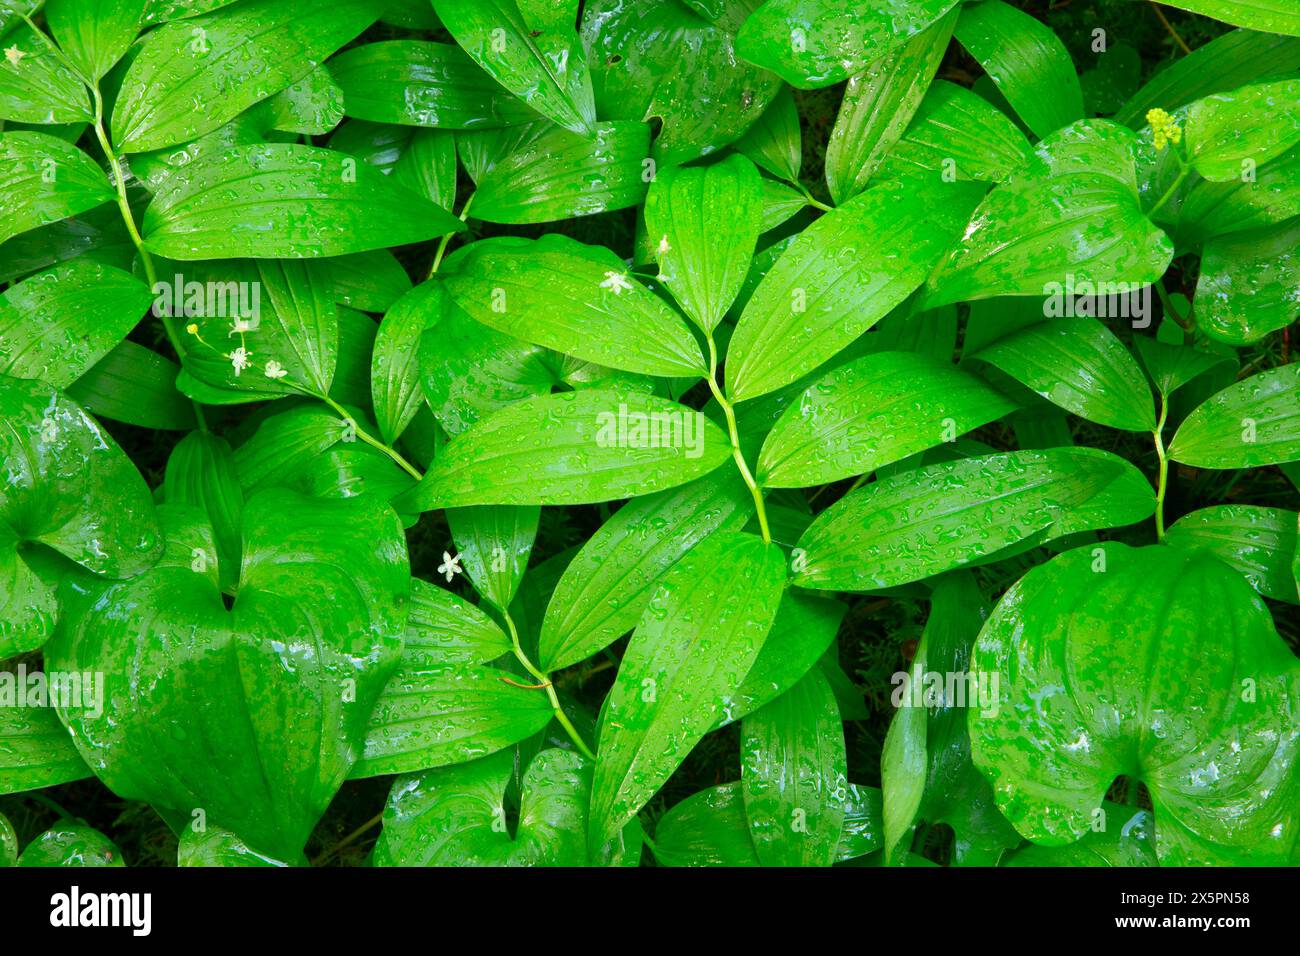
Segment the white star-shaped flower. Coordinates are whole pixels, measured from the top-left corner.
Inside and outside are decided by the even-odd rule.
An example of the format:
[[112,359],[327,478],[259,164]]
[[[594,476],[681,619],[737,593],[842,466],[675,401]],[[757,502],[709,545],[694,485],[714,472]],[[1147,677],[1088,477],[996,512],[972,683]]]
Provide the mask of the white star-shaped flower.
[[236,318],[233,322],[229,336],[246,333],[252,331],[252,326],[249,320],[241,318]]
[[460,563],[460,555],[453,556],[448,552],[444,550],[443,557],[443,562],[437,569],[438,572],[444,575],[448,583],[452,581],[456,573],[463,573]]
[[245,348],[241,346],[233,351],[230,356],[231,363],[234,369],[237,378],[245,368],[249,367],[252,354],[248,352]]
[[288,373],[277,361],[271,360],[266,363],[265,368],[265,376],[271,379],[279,379],[285,377]]
[[15,45],[5,49],[4,53],[6,58],[11,65],[18,66],[20,61],[26,54]]
[[657,252],[660,256],[672,250],[672,248],[667,236],[663,235],[658,243]]
[[605,280],[600,283],[600,287],[606,289],[613,291],[615,295],[619,295],[625,290],[630,290],[634,287],[625,274],[613,270],[605,272]]

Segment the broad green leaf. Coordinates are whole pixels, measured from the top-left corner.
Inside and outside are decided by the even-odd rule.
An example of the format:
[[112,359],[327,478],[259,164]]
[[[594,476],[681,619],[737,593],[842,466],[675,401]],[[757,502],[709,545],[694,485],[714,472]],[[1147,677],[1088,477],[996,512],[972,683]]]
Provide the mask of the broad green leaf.
[[19,867],[69,867],[88,868],[125,866],[121,852],[108,837],[87,825],[67,820],[34,838],[24,850],[18,861]]
[[796,88],[813,89],[832,85],[864,69],[934,23],[955,6],[955,0],[900,0],[887,6],[839,0],[769,0],[744,22],[737,38],[737,53],[743,58],[775,72]]
[[726,373],[727,393],[735,400],[751,399],[791,383],[829,359],[863,333],[919,287],[962,230],[983,189],[971,183],[884,183],[871,189],[813,223],[779,258],[748,300],[729,346]]
[[144,216],[143,230],[149,250],[163,257],[181,260],[231,258],[298,258],[339,255],[426,240],[465,229],[464,223],[432,203],[395,184],[376,171],[334,151],[288,144],[236,147],[223,154],[202,159],[179,170],[162,184]]
[[[646,193],[645,166],[649,149],[649,129],[643,124],[623,121],[598,123],[590,135],[581,135],[553,126],[534,125],[535,134],[518,144],[477,179],[473,216],[484,221],[511,224],[544,223],[639,205]],[[496,139],[500,134],[490,132],[479,135]]]
[[49,0],[45,5],[45,15],[50,32],[65,54],[83,71],[96,81],[109,71],[133,43],[140,31],[148,0]]
[[1192,103],[1188,109],[1185,128],[1186,148],[1192,166],[1205,178],[1212,181],[1225,181],[1240,177],[1248,164],[1261,164],[1280,155],[1300,141],[1300,78],[1246,86],[1231,92],[1214,94]]
[[1248,177],[1241,176],[1226,182],[1197,181],[1179,207],[1179,245],[1197,246],[1215,237],[1281,223],[1300,214],[1300,145],[1296,145],[1282,155],[1262,165]]
[[735,469],[727,467],[681,487],[631,500],[606,521],[569,563],[548,604],[541,629],[539,666],[549,674],[592,657],[635,626],[663,574],[708,536],[719,531],[740,531],[753,510],[752,499]]
[[112,203],[104,203],[70,218],[57,220],[16,236],[0,245],[0,282],[7,283],[77,257],[83,257],[125,270],[130,270],[136,251],[123,222],[119,207]]
[[182,22],[169,23],[150,33],[127,71],[111,117],[114,144],[123,152],[136,153],[179,144],[221,127],[248,108],[309,75],[324,58],[363,32],[380,15],[378,0],[343,0],[302,8],[276,0],[244,0],[226,9]]
[[731,456],[731,444],[725,433],[701,413],[681,405],[631,390],[594,389],[529,398],[499,410],[451,442],[429,469],[420,485],[396,504],[421,511],[478,504],[569,504],[592,503],[645,494],[687,483],[714,470]]
[[41,646],[51,634],[58,609],[53,591],[30,565],[23,552],[33,545],[44,545],[90,571],[108,578],[124,578],[147,570],[161,553],[162,541],[148,489],[132,463],[107,433],[82,409],[50,385],[0,375],[0,457],[5,463],[5,480],[0,492],[0,580],[6,584],[0,604],[0,660]]
[[279,868],[288,867],[289,863],[263,854],[251,847],[237,835],[221,828],[206,828],[201,832],[195,832],[193,827],[187,827],[179,838],[177,867],[274,867]]
[[246,495],[261,489],[284,484],[299,464],[324,452],[343,440],[348,433],[345,423],[333,412],[317,402],[289,407],[258,422],[255,432],[235,449],[236,472]]
[[797,106],[789,89],[783,85],[766,110],[742,137],[733,144],[733,148],[763,169],[788,182],[797,182],[802,161],[802,146],[800,122]]
[[836,858],[847,798],[846,757],[843,727],[833,691],[820,670],[814,669],[781,696],[745,718],[741,730],[742,791],[750,835],[761,863],[767,866],[829,866]]
[[113,199],[114,193],[104,172],[87,155],[68,143],[43,133],[9,131],[0,134],[0,220],[0,241],[91,209]]
[[1288,786],[1300,744],[1296,712],[1297,660],[1275,631],[1269,611],[1239,574],[1212,556],[1161,546],[1136,549],[1110,542],[1100,548],[1076,549],[1032,570],[1003,597],[981,633],[971,660],[974,671],[998,679],[998,706],[969,714],[973,760],[993,785],[1001,809],[1024,836],[1047,847],[1071,844],[1089,832],[1106,791],[1119,774],[1145,784],[1154,804],[1156,848],[1163,866],[1286,862],[1297,811]]
[[149,429],[183,431],[197,427],[193,407],[174,387],[180,368],[169,360],[127,339],[117,345],[66,390],[69,397],[97,416]]
[[1181,342],[1183,334],[1180,328],[1177,333],[1179,341],[1177,345],[1151,336],[1135,336],[1134,341],[1139,356],[1159,391],[1167,396],[1209,371],[1223,365],[1231,365],[1234,371],[1237,366],[1235,355],[1223,346],[1218,351],[1198,345],[1188,345]]
[[[330,263],[338,303],[365,312],[386,313],[402,296],[413,288],[411,279],[393,253],[387,250],[374,250],[369,252],[336,257]],[[450,163],[455,168],[454,145]]]
[[375,339],[370,380],[372,400],[381,435],[390,445],[396,442],[413,418],[424,400],[420,384],[419,344],[422,333],[437,320],[440,313],[438,300],[446,294],[441,283],[427,282],[408,291],[388,308]]
[[504,506],[484,506],[449,509],[446,516],[466,574],[480,595],[497,609],[504,611],[509,608],[526,570],[537,534],[541,509],[535,505],[518,507]]
[[[654,159],[661,168],[684,163],[709,154],[739,139],[760,117],[781,88],[778,77],[737,57],[734,21],[712,23],[678,3],[655,0],[591,0],[583,5],[582,37],[591,54],[593,85],[599,114],[604,118],[648,122],[658,120],[662,128],[654,146]],[[743,15],[748,0],[726,0],[725,7]]]
[[1216,38],[1174,61],[1155,75],[1112,117],[1115,121],[1136,129],[1146,125],[1146,114],[1153,107],[1170,111],[1206,96],[1236,89],[1263,76],[1280,74],[1300,68],[1300,40],[1247,30],[1235,30]]
[[318,67],[305,77],[257,105],[250,113],[266,123],[270,130],[307,135],[323,135],[332,131],[344,118],[343,91],[325,67]]
[[1039,145],[1034,163],[992,191],[972,214],[971,223],[942,268],[931,277],[923,305],[928,308],[960,301],[1003,295],[1061,296],[1064,289],[1089,286],[1100,295],[1127,294],[1162,277],[1174,254],[1173,242],[1145,216],[1139,204],[1133,158],[1137,137],[1122,127],[1104,120],[1087,120],[1060,131]]
[[984,0],[963,6],[955,31],[956,38],[985,69],[989,77],[1025,123],[1037,136],[1043,137],[1083,117],[1082,92],[1078,76],[1067,49],[1054,32],[1029,14],[1000,0]]
[[931,595],[930,615],[905,682],[893,675],[891,701],[896,709],[885,740],[881,761],[886,856],[889,863],[900,863],[910,846],[910,837],[917,822],[946,823],[954,830],[952,852],[954,865],[994,865],[1004,849],[1019,844],[1020,838],[995,807],[993,791],[971,763],[969,738],[966,727],[968,709],[980,707],[980,687],[967,680],[971,648],[988,614],[987,602],[970,572],[960,571],[939,578]]
[[18,673],[7,670],[0,673],[0,762],[0,795],[41,789],[90,777],[92,772],[77,750],[68,732],[60,722],[54,710],[48,706],[17,707]]
[[905,132],[884,158],[879,173],[880,178],[893,179],[923,174],[934,178],[1002,182],[1030,162],[1032,154],[1024,134],[1009,117],[977,94],[944,80],[934,80]]
[[377,42],[351,48],[328,61],[328,68],[345,93],[347,115],[375,122],[454,129],[509,126],[537,119],[537,113],[509,94],[455,45],[402,39]]
[[213,556],[220,571],[223,590],[231,591],[237,582],[241,558],[241,534],[244,497],[236,472],[233,453],[225,439],[204,431],[194,431],[188,435],[173,449],[166,466],[163,488],[165,501],[193,506],[206,515],[212,528],[217,550]]
[[532,759],[520,783],[521,803],[513,835],[506,825],[506,791],[515,774],[515,754],[505,752],[460,766],[395,780],[384,814],[384,826],[374,853],[375,866],[542,866],[637,865],[641,843],[636,825],[631,826],[613,847],[592,851],[587,839],[591,765],[579,755],[556,749],[546,749]]
[[1156,428],[1154,401],[1137,360],[1101,320],[1086,317],[1043,321],[999,339],[968,357],[994,366],[1059,407],[1094,422],[1123,430],[1149,432]]
[[249,497],[244,506],[243,559],[234,606],[227,610],[209,575],[195,573],[188,550],[129,581],[112,586],[63,629],[46,654],[54,669],[113,673],[102,714],[62,709],[60,713],[95,772],[116,794],[186,816],[202,807],[209,824],[229,829],[260,850],[283,859],[296,856],[361,752],[371,710],[399,660],[410,579],[401,525],[385,506],[364,501],[320,501],[277,488]]
[[624,827],[663,784],[713,724],[755,660],[776,615],[785,581],[784,560],[779,548],[743,533],[721,532],[709,537],[666,572],[631,638],[603,713],[591,805],[590,842],[601,843]]
[[0,868],[8,868],[16,865],[18,857],[18,837],[9,819],[0,813]]
[[1210,239],[1203,247],[1198,280],[1193,304],[1198,327],[1212,338],[1236,346],[1252,344],[1271,332],[1290,324],[1300,307],[1300,219],[1293,219],[1280,224]]
[[1168,529],[1163,542],[1169,546],[1211,553],[1240,572],[1256,590],[1267,597],[1291,604],[1300,603],[1291,561],[1297,547],[1297,517],[1294,511],[1250,505],[1231,504],[1203,508],[1183,516]]
[[945,462],[900,473],[852,492],[820,514],[799,542],[793,583],[822,590],[870,591],[915,581],[970,563],[1027,539],[1037,543],[1081,531],[1129,525],[1152,515],[1155,495],[1144,477],[1131,464],[1107,452],[1088,448],[1057,448],[1038,451],[1019,451]]
[[504,632],[486,613],[467,601],[442,588],[418,579],[413,579],[403,660],[408,664],[420,662],[431,664],[479,664],[489,662],[511,652],[511,642]]
[[590,361],[639,373],[675,377],[700,377],[708,371],[698,343],[681,317],[627,273],[629,268],[615,254],[600,246],[588,246],[557,234],[536,240],[505,238],[485,240],[463,249],[443,281],[445,289],[458,306],[482,324],[503,333]]
[[596,109],[584,49],[576,33],[578,0],[435,0],[434,10],[459,45],[495,80],[529,106],[566,129],[589,136],[596,126]]
[[129,273],[80,257],[61,264],[10,287],[0,298],[0,372],[14,377],[39,379],[55,387],[66,388],[121,342],[143,316],[151,302],[150,289]]
[[864,72],[849,78],[826,149],[826,180],[833,201],[839,205],[861,192],[878,171],[888,154],[905,132],[922,102],[947,49],[957,17],[954,9],[894,50],[868,65]]
[[[454,133],[445,130],[427,129],[368,122],[364,120],[348,120],[342,124],[330,139],[330,148],[351,154],[391,177],[393,182],[426,198],[444,210],[450,211],[455,204],[457,171]],[[407,277],[406,288],[411,285]]]
[[1183,421],[1169,447],[1169,458],[1195,467],[1219,469],[1249,468],[1300,460],[1300,364],[1293,364],[1257,373],[1224,389],[1199,406]]
[[231,5],[237,0],[149,0],[145,18],[148,23],[160,23],[198,16],[219,8]]
[[1017,406],[974,376],[949,364],[912,353],[891,351],[876,353],[840,366],[808,386],[789,406],[767,437],[758,458],[757,479],[764,487],[813,487],[871,471],[944,442],[1014,411]]
[[82,82],[51,47],[49,40],[37,34],[21,20],[6,32],[0,27],[0,43],[5,55],[0,60],[0,115],[7,121],[45,125],[90,122],[93,118],[89,94]]
[[747,274],[760,231],[762,208],[761,180],[754,166],[743,157],[733,157],[706,168],[675,168],[661,171],[648,193],[644,211],[649,238],[655,246],[660,279],[689,317],[708,334],[720,323],[737,296]]
[[1293,36],[1300,36],[1300,25],[1298,21],[1294,0],[1167,0],[1167,5],[1217,19],[1232,25],[1256,30]]
[[1008,854],[999,864],[1010,867],[1157,866],[1154,820],[1150,811],[1104,802],[1100,820],[1101,830],[1092,829],[1077,842],[1063,847],[1052,847],[1029,844]]
[[777,180],[765,178],[761,180],[763,193],[763,204],[760,233],[766,233],[777,228],[802,211],[809,205],[807,197],[803,192],[788,184]]

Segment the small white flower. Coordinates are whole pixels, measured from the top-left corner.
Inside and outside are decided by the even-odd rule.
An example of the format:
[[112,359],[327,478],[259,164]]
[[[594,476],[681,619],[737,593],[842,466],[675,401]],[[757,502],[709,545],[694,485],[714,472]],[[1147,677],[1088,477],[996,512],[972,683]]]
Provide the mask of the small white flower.
[[657,249],[658,255],[662,255],[672,250],[672,248],[667,236],[665,234],[660,240]]
[[234,369],[237,378],[245,368],[249,367],[252,354],[247,351],[245,347],[241,346],[233,351],[230,356],[231,363]]
[[288,373],[277,361],[271,360],[266,363],[265,368],[265,376],[271,379],[279,379],[285,377]]
[[18,66],[20,61],[26,54],[15,45],[4,50],[5,57],[11,65]]
[[236,318],[232,324],[231,331],[228,333],[228,337],[238,334],[243,334],[252,331],[252,324],[248,319],[240,318]]
[[615,271],[606,271],[605,278],[601,283],[599,287],[613,291],[615,295],[619,295],[625,290],[630,290],[634,287],[625,274]]
[[436,569],[439,573],[444,574],[448,584],[452,581],[455,574],[459,573],[463,573],[460,563],[460,555],[453,556],[448,552],[444,550],[443,557],[443,563]]

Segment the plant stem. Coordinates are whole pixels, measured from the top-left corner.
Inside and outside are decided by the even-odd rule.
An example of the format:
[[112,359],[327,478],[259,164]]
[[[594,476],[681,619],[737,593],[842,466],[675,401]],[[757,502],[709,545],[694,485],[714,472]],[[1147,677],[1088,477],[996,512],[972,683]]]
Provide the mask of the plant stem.
[[802,185],[802,183],[794,182],[793,184],[803,195],[808,204],[821,211],[829,213],[835,211],[834,207],[828,205],[815,198],[807,188]]
[[771,543],[771,535],[762,494],[751,472],[740,448],[738,427],[733,405],[725,396],[717,383],[717,348],[711,332],[707,336],[709,355],[709,367],[707,382],[714,397],[722,409],[726,418],[735,462],[742,477],[749,489],[754,502],[762,536],[765,543]]
[[[441,237],[429,271],[426,277],[426,281],[438,272],[446,250],[451,239],[457,233],[448,233]],[[466,221],[476,193],[471,193],[464,205],[459,215],[460,221]]]
[[507,610],[501,609],[512,643],[514,655],[523,667],[539,682],[539,686],[546,691],[556,719],[565,730],[581,754],[589,760],[596,761],[596,755],[588,746],[563,710],[553,683],[547,674],[540,670],[528,657],[522,647],[516,626]]
[[1154,284],[1165,315],[1182,328],[1185,332],[1191,331],[1193,324],[1190,318],[1185,319],[1179,314],[1163,284],[1163,279],[1159,279]]
[[1165,535],[1164,508],[1168,482],[1168,460],[1163,438],[1163,431],[1167,421],[1168,409],[1168,402],[1167,398],[1162,391],[1159,420],[1153,433],[1159,465],[1155,518],[1157,535],[1157,540],[1162,541]]
[[418,481],[423,478],[423,474],[393,448],[372,436],[368,433],[357,420],[331,397],[325,394],[315,394],[315,397],[322,401],[353,427],[357,436],[365,443],[382,452],[409,474]]
[[1163,25],[1166,30],[1176,42],[1184,54],[1191,54],[1192,50],[1167,19],[1157,3],[1152,0],[1148,0],[1149,4]]
[[1180,156],[1181,168],[1179,174],[1171,185],[1155,204],[1151,208],[1147,213],[1148,218],[1152,218],[1155,214],[1174,194],[1187,178],[1191,171],[1191,166],[1183,163]]

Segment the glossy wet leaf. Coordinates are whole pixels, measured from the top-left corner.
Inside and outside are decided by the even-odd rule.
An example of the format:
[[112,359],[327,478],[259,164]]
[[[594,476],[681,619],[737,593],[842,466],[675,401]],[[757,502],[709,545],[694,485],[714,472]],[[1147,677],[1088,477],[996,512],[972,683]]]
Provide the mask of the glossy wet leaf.
[[785,580],[784,560],[778,548],[750,535],[726,532],[712,535],[678,562],[662,579],[630,641],[604,711],[592,794],[590,840],[600,844],[623,827],[663,784],[710,727],[755,660],[776,614]]
[[9,131],[0,133],[0,218],[0,241],[94,208],[112,199],[114,194],[106,175],[87,155],[66,142],[43,133]]
[[376,336],[372,360],[371,389],[373,405],[382,437],[388,443],[393,444],[410,423],[425,400],[420,384],[419,343],[421,335],[439,316],[438,298],[445,294],[441,283],[429,282],[408,291],[390,306],[380,325]]
[[711,332],[720,322],[736,298],[745,279],[760,231],[762,198],[761,180],[754,166],[742,157],[733,157],[707,168],[678,168],[661,171],[649,191],[645,206],[646,229],[655,248],[659,277],[682,308],[704,331]]
[[843,364],[807,387],[788,407],[766,439],[758,458],[757,480],[765,487],[810,487],[869,472],[937,444],[955,440],[957,436],[1010,413],[1017,406],[976,377],[947,363],[912,353],[887,351]]
[[822,590],[868,591],[915,581],[968,564],[1023,540],[1043,541],[1084,530],[1125,526],[1151,516],[1155,495],[1145,478],[1131,464],[1109,453],[1089,448],[1056,448],[1039,451],[1019,451],[945,462],[900,473],[854,491],[820,514],[797,544],[803,556],[796,562],[793,583]]
[[508,609],[523,578],[538,531],[540,508],[536,506],[493,506],[448,509],[447,520],[467,576],[482,597],[498,609]]
[[1292,568],[1292,559],[1297,547],[1297,517],[1295,512],[1281,509],[1239,504],[1205,507],[1183,516],[1168,529],[1164,542],[1173,547],[1205,551],[1214,555],[1243,574],[1255,589],[1267,597],[1292,604],[1300,603],[1300,595]]
[[1236,357],[1228,350],[1221,347],[1217,350],[1197,345],[1176,344],[1148,336],[1135,336],[1134,341],[1136,352],[1157,387],[1163,394],[1168,395],[1210,371],[1225,365],[1236,367]]
[[248,108],[308,75],[329,55],[365,30],[379,16],[381,5],[375,0],[345,0],[303,8],[274,0],[245,0],[226,9],[182,22],[169,23],[150,33],[127,71],[112,117],[113,142],[124,152],[139,152],[174,145],[215,130]]
[[45,14],[50,33],[70,59],[95,80],[107,73],[126,51],[139,33],[148,0],[49,0],[45,6]]
[[867,330],[918,287],[960,233],[982,190],[968,183],[921,184],[885,183],[873,188],[810,225],[780,257],[749,298],[729,346],[726,379],[727,392],[734,401],[753,398],[789,384],[827,360]]
[[286,867],[291,864],[256,851],[237,835],[221,828],[205,828],[201,833],[188,826],[179,839],[177,867]]
[[121,852],[107,836],[85,824],[68,820],[34,838],[27,846],[19,858],[17,865],[21,867],[67,867],[88,868],[125,866]]
[[1216,19],[1236,26],[1273,33],[1300,36],[1300,24],[1296,23],[1294,5],[1288,0],[1251,0],[1245,3],[1238,0],[1169,0],[1168,5]]
[[193,506],[206,516],[213,532],[217,553],[208,557],[214,558],[222,576],[222,589],[232,590],[237,582],[242,548],[241,535],[244,494],[236,473],[234,455],[226,440],[209,432],[195,430],[181,440],[172,451],[167,463],[163,485],[164,501]]
[[1201,468],[1243,468],[1300,460],[1300,365],[1293,364],[1257,373],[1224,389],[1196,408],[1182,423],[1169,447],[1169,455],[1173,460]]
[[798,109],[788,88],[782,87],[766,110],[750,128],[748,132],[733,144],[733,148],[758,166],[778,177],[791,182],[797,181],[802,162],[802,139]]
[[49,41],[33,32],[31,28],[19,19],[10,29],[0,29],[0,44],[6,52],[0,63],[0,114],[10,121],[44,125],[89,122],[93,116],[89,94],[75,74],[50,46]]
[[403,659],[409,665],[419,662],[481,664],[493,661],[511,652],[511,641],[499,625],[480,608],[440,586],[412,578],[411,595]]
[[1187,112],[1185,135],[1188,155],[1192,165],[1200,175],[1211,181],[1222,181],[1240,177],[1247,163],[1261,164],[1280,155],[1300,141],[1300,78],[1246,86],[1231,92],[1215,94],[1192,103]]
[[1193,305],[1199,327],[1214,339],[1236,346],[1247,345],[1292,322],[1300,312],[1300,220],[1294,219],[1281,224],[1210,239],[1204,246]]
[[1063,847],[1054,847],[1029,844],[1006,855],[999,865],[1015,867],[1120,866],[1158,866],[1154,836],[1154,822],[1151,811],[1107,803],[1102,808],[1104,815],[1097,822],[1102,829],[1093,829],[1077,842]]
[[0,793],[9,794],[41,789],[90,777],[92,772],[76,749],[71,737],[53,709],[48,707],[17,707],[16,703],[18,671],[6,672],[0,679],[0,700],[11,695],[15,703],[0,708]]
[[1276,158],[1259,166],[1249,177],[1243,176],[1224,182],[1197,181],[1179,207],[1179,240],[1185,244],[1198,245],[1212,238],[1280,223],[1300,214],[1300,144]]
[[1024,836],[1047,847],[1071,844],[1089,832],[1095,811],[1117,774],[1143,782],[1154,804],[1156,849],[1163,865],[1286,861],[1296,809],[1285,786],[1300,747],[1294,710],[1299,666],[1275,630],[1268,610],[1239,574],[1212,556],[1160,546],[1136,549],[1115,543],[1071,551],[1030,572],[1002,598],[977,641],[972,667],[1000,679],[996,713],[972,712],[969,720],[974,761],[994,785],[1000,808]]
[[8,818],[0,814],[0,868],[5,868],[15,866],[18,858],[18,837]]
[[485,419],[450,443],[426,474],[420,485],[398,503],[423,510],[481,504],[570,504],[606,501],[672,488],[713,471],[731,456],[731,444],[723,431],[698,412],[675,403],[630,390],[594,389],[529,398],[504,408]]

